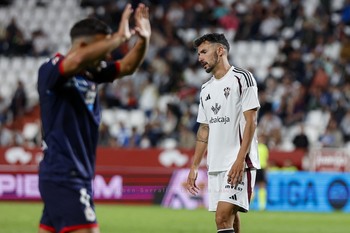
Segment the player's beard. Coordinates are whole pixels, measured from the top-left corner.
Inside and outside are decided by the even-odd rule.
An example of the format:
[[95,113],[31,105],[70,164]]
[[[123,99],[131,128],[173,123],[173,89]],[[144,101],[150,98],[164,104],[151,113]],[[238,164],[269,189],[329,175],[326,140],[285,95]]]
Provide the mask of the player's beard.
[[204,70],[208,73],[211,73],[214,68],[215,68],[219,61],[219,57],[215,52],[214,54],[214,58],[215,62],[213,62],[213,65],[209,65],[211,64],[207,63],[208,64],[208,68]]

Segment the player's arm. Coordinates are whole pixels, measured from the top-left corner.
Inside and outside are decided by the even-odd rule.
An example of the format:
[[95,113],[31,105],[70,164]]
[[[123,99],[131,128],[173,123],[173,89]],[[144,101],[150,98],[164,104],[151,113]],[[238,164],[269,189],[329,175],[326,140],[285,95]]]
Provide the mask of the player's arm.
[[138,39],[134,47],[119,61],[120,65],[119,75],[115,78],[119,78],[126,75],[130,75],[134,73],[143,61],[147,50],[149,46],[150,39],[151,33],[151,28],[149,18],[149,9],[143,4],[139,4],[135,12],[135,29],[137,36],[138,34]]
[[209,135],[209,128],[208,124],[205,124],[201,123],[197,132],[197,138],[194,155],[193,161],[190,170],[187,181],[187,188],[190,193],[194,195],[198,193],[199,189],[196,185],[195,181],[196,181],[198,173],[198,170],[200,163],[207,148],[208,139]]
[[95,61],[100,60],[106,57],[106,55],[118,47],[123,43],[131,38],[133,31],[130,31],[129,26],[129,18],[133,11],[130,4],[127,4],[123,12],[120,23],[118,31],[110,35],[106,36],[106,38],[79,48],[68,54],[62,62],[61,67],[65,75],[69,76],[70,75],[75,74],[79,72]]
[[228,175],[228,182],[232,184],[233,185],[235,185],[242,181],[245,167],[245,159],[250,149],[251,144],[257,125],[257,108],[254,109],[248,110],[243,113],[245,118],[246,122],[243,133],[242,142],[236,160],[232,166],[230,171]]

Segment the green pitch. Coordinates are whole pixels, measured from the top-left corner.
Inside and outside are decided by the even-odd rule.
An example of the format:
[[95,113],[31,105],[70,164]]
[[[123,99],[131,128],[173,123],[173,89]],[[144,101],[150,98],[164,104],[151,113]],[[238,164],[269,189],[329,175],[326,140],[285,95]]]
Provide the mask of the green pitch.
[[[212,233],[216,232],[214,220],[214,214],[203,209],[193,210],[176,210],[168,209],[157,206],[132,206],[109,204],[98,204],[96,208],[97,214],[101,229],[101,233],[116,233],[120,232],[133,233]],[[338,213],[304,213],[282,212],[260,212],[252,211],[247,214],[241,214],[242,228],[242,233],[330,233],[345,233],[349,232],[350,222],[350,214]],[[24,233],[37,232],[37,228],[42,208],[41,203],[0,202],[0,233]]]

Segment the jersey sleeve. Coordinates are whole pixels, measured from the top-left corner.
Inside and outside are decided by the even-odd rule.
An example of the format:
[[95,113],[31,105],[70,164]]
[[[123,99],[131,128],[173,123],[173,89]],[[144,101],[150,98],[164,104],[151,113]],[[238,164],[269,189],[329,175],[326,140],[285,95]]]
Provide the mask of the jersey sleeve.
[[65,77],[62,74],[63,70],[62,72],[61,64],[64,58],[63,56],[56,55],[56,56],[52,58],[40,66],[38,74],[38,87],[39,91],[42,90],[52,89],[57,85],[66,81]]
[[101,61],[99,67],[93,70],[88,70],[92,73],[93,79],[94,82],[99,83],[113,82],[116,78],[120,72],[120,63],[115,61],[109,62],[105,61]]
[[197,122],[199,123],[203,123],[208,124],[208,122],[205,112],[203,101],[202,95],[200,95],[200,101],[198,109]]
[[251,73],[249,73],[249,77],[248,77],[246,82],[243,82],[242,93],[242,111],[245,112],[245,111],[257,108],[260,108],[260,105],[258,95],[258,91],[256,81]]

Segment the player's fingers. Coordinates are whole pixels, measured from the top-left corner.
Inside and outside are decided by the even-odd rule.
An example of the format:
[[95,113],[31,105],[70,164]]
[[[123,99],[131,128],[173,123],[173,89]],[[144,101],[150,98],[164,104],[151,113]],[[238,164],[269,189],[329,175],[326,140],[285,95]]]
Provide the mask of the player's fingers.
[[122,15],[122,18],[126,19],[130,19],[129,18],[133,11],[131,4],[128,3],[125,8]]
[[140,3],[137,8],[135,14],[135,18],[137,19],[141,19],[142,17],[145,6],[144,4]]
[[196,180],[192,178],[188,178],[187,183],[187,187],[186,187],[189,192],[194,195],[196,195],[198,193],[199,189],[196,184],[195,181]]
[[142,30],[141,29],[140,27],[135,27],[134,29],[134,33],[138,33],[136,34],[141,35]]
[[244,175],[243,171],[240,171],[238,178],[238,183],[241,183],[243,180],[243,173]]
[[227,179],[227,183],[231,184],[232,179],[231,176],[228,176]]
[[198,194],[199,190],[199,188],[194,185],[195,186],[190,187],[189,192],[194,195]]
[[145,18],[149,18],[149,8],[145,6],[142,13],[143,13],[143,17]]

